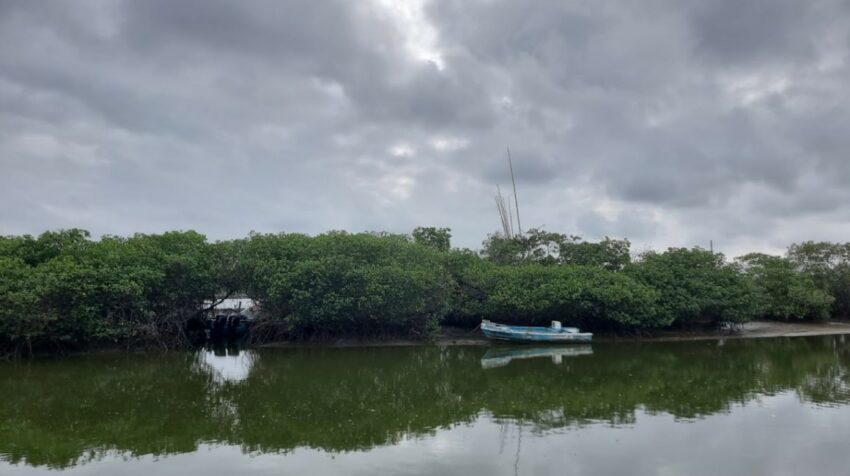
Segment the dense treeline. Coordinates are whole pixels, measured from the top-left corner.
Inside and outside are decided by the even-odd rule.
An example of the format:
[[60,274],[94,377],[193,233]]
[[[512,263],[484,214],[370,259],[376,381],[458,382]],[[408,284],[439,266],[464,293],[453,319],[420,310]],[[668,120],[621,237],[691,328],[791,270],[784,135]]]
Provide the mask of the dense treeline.
[[188,341],[193,322],[199,318],[204,301],[225,290],[228,284],[220,267],[228,262],[221,257],[224,245],[208,243],[204,236],[194,232],[171,232],[158,235],[136,235],[130,238],[108,236],[93,242],[87,232],[75,229],[57,232],[47,232],[35,238],[29,236],[0,238],[0,343],[7,349],[58,349],[102,343],[143,344],[171,347]]
[[607,239],[597,242],[535,229],[519,237],[489,236],[479,253],[451,248],[448,228],[418,228],[410,235],[332,232],[313,237],[301,234],[253,234],[244,239],[210,243],[204,236],[191,231],[92,239],[86,231],[73,229],[28,236],[0,237],[0,348],[15,351],[76,348],[102,344],[188,346],[201,329],[205,306],[223,297],[243,292],[260,303],[261,317],[254,330],[255,339],[284,339],[341,336],[407,336],[426,339],[438,333],[441,324],[474,327],[484,318],[520,324],[545,324],[554,319],[592,330],[619,332],[641,329],[700,326],[744,322],[755,318],[819,320],[850,317],[850,244],[808,242],[792,245],[784,257],[752,253],[733,260],[700,248],[675,248],[632,256],[629,241]]

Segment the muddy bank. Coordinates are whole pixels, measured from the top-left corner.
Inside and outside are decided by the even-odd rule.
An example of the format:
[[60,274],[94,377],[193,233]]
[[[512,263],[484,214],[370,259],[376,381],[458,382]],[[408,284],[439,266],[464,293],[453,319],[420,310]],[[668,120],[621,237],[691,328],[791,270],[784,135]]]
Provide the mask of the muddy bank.
[[[799,322],[754,321],[745,324],[735,330],[705,330],[693,332],[673,331],[660,331],[644,337],[639,337],[640,340],[697,340],[731,338],[757,338],[780,337],[797,337],[827,335],[850,334],[850,322],[825,322],[821,323]],[[626,337],[601,337],[599,341],[620,340],[632,340]]]
[[[594,342],[645,341],[674,341],[743,338],[795,337],[826,335],[850,334],[850,322],[830,322],[818,323],[800,322],[796,323],[767,321],[752,321],[734,330],[665,331],[645,332],[640,335],[624,336],[598,334],[594,336]],[[436,345],[458,346],[481,345],[494,345],[492,341],[486,339],[477,329],[473,331],[449,328],[443,330],[443,334],[433,343],[402,339],[378,340],[364,340],[347,338],[331,340],[300,342],[291,341],[270,343],[260,346],[268,348],[319,347],[370,347]]]

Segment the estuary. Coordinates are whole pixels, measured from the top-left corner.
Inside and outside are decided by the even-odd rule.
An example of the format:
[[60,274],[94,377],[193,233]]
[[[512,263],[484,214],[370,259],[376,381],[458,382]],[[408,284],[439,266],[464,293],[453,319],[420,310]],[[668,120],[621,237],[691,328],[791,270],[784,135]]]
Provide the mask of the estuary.
[[597,343],[590,346],[543,347],[521,346],[465,347],[424,346],[391,348],[209,349],[193,353],[87,355],[0,363],[0,474],[11,476],[71,475],[226,475],[339,474],[590,475],[727,474],[731,475],[846,474],[850,443],[850,339],[840,336],[662,342]]

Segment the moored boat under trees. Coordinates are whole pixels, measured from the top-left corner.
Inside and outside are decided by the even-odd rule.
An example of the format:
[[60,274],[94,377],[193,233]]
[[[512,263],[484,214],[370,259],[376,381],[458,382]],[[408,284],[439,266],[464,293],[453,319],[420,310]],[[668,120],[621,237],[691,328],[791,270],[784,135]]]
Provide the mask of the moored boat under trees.
[[514,326],[495,323],[488,320],[483,320],[481,324],[481,329],[485,336],[491,339],[514,342],[533,342],[537,343],[541,342],[560,343],[587,343],[591,342],[593,334],[580,332],[579,328],[571,327],[562,327],[561,321],[553,321],[549,327],[518,326]]

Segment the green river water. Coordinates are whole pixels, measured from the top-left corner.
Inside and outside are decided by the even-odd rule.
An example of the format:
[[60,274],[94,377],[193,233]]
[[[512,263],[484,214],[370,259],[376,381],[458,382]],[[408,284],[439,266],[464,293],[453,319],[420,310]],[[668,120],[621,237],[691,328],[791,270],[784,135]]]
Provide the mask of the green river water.
[[819,337],[713,341],[604,343],[569,347],[415,347],[336,349],[272,349],[144,355],[108,354],[0,363],[0,476],[69,475],[449,475],[850,475],[850,336]]

